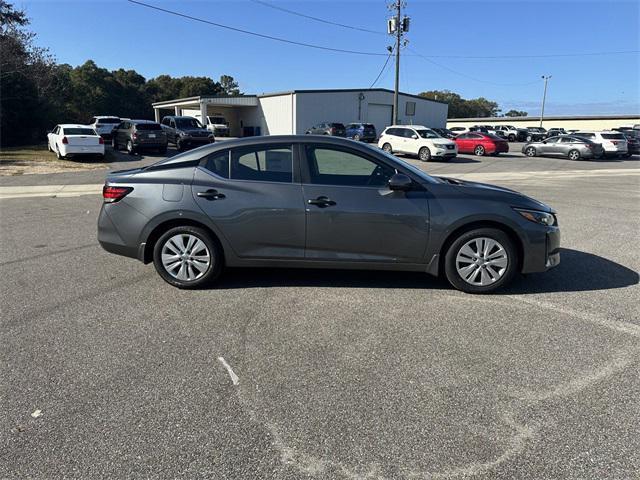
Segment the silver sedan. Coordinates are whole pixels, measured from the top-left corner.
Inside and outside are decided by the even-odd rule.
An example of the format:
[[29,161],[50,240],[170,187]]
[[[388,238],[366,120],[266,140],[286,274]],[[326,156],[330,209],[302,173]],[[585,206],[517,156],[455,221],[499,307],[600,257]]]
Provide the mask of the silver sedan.
[[574,160],[596,158],[600,158],[604,153],[603,146],[588,139],[577,136],[563,135],[548,138],[540,141],[527,143],[522,147],[522,152],[529,157],[540,156],[562,156]]

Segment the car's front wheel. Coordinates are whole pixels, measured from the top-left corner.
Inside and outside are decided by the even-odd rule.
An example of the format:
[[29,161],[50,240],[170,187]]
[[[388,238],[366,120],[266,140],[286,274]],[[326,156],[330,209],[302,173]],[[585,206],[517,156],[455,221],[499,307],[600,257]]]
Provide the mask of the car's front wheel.
[[579,160],[581,156],[579,151],[577,150],[571,150],[568,154],[568,158],[571,160]]
[[355,134],[353,138],[354,141],[360,141],[361,139],[360,135],[359,134]]
[[112,149],[115,151],[119,150],[118,149],[118,144],[116,138],[114,137],[116,136],[112,137]]
[[485,148],[481,145],[477,145],[474,150],[474,154],[478,156],[483,156],[485,153]]
[[512,134],[508,136],[508,141],[511,142],[515,142],[516,140],[516,136]]
[[420,160],[426,162],[430,161],[431,159],[431,153],[428,147],[422,147],[419,151],[418,155]]
[[161,277],[170,284],[179,288],[187,289],[200,287],[215,280],[221,273],[223,262],[222,250],[207,231],[201,228],[190,226],[181,226],[170,229],[159,238],[154,247],[153,259],[155,268]]
[[385,143],[382,148],[384,152],[391,154],[392,152],[392,148],[390,144],[389,143]]
[[533,157],[536,156],[536,149],[533,147],[527,147],[525,150],[525,155],[529,157]]
[[513,242],[505,232],[492,228],[481,228],[465,232],[453,241],[446,253],[444,269],[447,280],[457,289],[469,293],[487,293],[495,290],[510,282],[517,270],[518,264],[518,254]]

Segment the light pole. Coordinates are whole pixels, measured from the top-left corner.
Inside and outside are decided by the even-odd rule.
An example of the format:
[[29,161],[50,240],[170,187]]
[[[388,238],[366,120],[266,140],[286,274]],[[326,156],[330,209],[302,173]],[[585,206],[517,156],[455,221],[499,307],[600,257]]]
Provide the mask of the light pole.
[[540,119],[540,123],[539,126],[542,127],[543,123],[544,114],[546,98],[548,80],[552,78],[551,74],[547,76],[543,75],[541,77],[544,81],[544,89],[542,103]]

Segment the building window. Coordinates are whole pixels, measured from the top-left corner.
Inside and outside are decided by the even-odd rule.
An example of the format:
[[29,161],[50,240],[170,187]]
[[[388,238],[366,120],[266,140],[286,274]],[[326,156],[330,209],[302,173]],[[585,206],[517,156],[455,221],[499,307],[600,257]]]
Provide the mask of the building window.
[[405,115],[408,116],[415,116],[415,112],[416,102],[406,102],[406,110]]

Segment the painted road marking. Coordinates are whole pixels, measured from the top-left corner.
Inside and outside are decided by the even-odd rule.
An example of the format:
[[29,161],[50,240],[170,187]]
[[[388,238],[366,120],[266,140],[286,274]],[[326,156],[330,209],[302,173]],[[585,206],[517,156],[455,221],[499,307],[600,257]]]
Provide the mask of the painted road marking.
[[239,383],[239,379],[237,375],[234,372],[231,367],[225,360],[223,357],[218,357],[218,361],[224,366],[228,373],[230,377],[233,384],[234,385],[238,385]]
[[[495,172],[444,173],[438,172],[434,175],[473,181],[489,182],[504,181],[541,181],[557,179],[597,177],[640,176],[640,169],[621,169],[568,170],[556,171]],[[7,199],[38,197],[75,197],[83,195],[101,195],[103,184],[59,185],[17,186],[0,186],[0,200]]]

